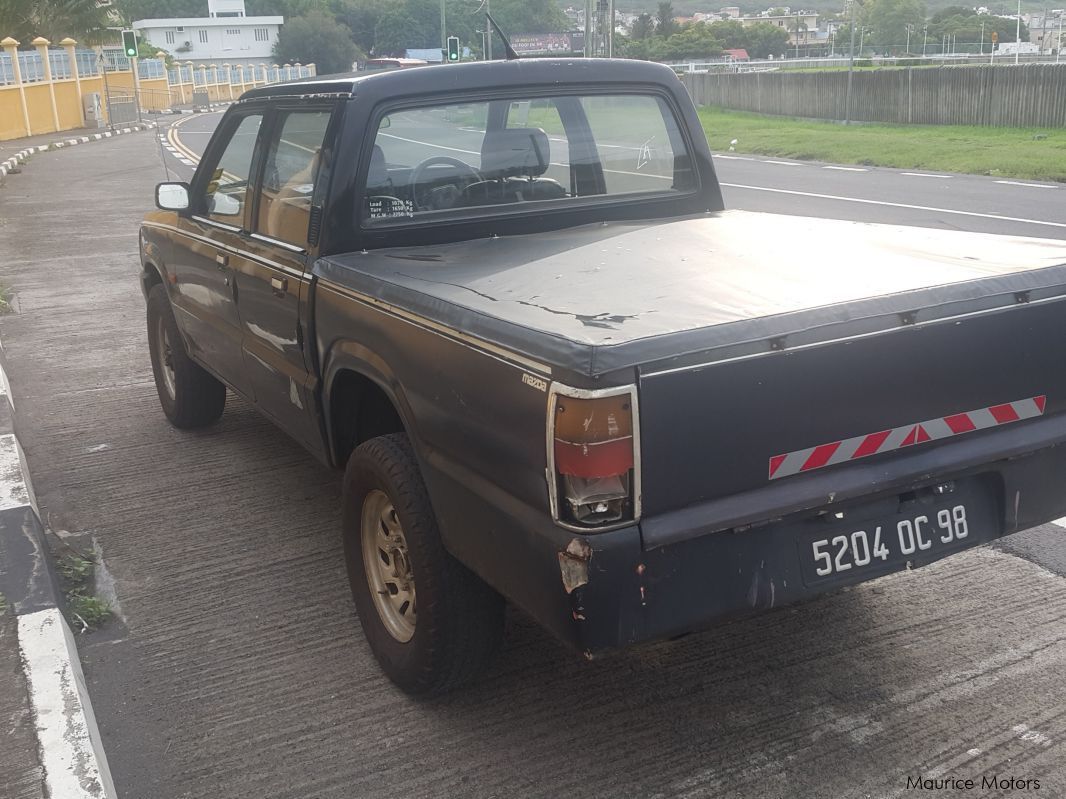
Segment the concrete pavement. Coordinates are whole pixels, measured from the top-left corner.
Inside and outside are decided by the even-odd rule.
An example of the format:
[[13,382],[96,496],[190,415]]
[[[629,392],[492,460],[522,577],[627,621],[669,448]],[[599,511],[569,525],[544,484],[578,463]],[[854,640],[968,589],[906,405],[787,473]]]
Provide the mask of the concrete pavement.
[[[152,385],[137,274],[137,224],[163,174],[156,138],[138,137],[35,159],[33,181],[12,181],[0,197],[1,280],[17,291],[19,314],[0,321],[26,449],[43,517],[59,535],[91,532],[113,577],[122,615],[110,627],[78,640],[119,795],[130,799],[424,797],[856,797],[905,795],[908,777],[939,775],[1040,780],[1040,795],[1066,795],[1066,712],[1061,699],[1061,676],[1066,670],[1066,579],[1024,559],[985,548],[794,608],[585,664],[516,613],[511,616],[506,650],[481,685],[446,699],[421,704],[402,695],[380,674],[361,638],[346,584],[339,537],[339,479],[232,396],[222,422],[205,432],[181,433],[165,423]],[[1047,527],[1032,534],[1066,548],[1066,530]],[[1024,795],[989,787],[974,796]]]

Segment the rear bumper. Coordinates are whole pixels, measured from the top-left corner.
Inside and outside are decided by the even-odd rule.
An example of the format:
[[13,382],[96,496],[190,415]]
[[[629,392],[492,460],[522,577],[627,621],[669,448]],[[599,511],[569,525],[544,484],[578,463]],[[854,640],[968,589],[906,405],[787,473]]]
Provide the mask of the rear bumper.
[[[589,583],[581,589],[582,620],[581,647],[588,650],[606,649],[692,631],[719,621],[797,602],[906,568],[906,564],[878,571],[849,571],[809,586],[801,572],[798,545],[820,521],[814,518],[818,510],[837,512],[883,500],[892,501],[911,489],[896,489],[842,504],[837,503],[749,529],[717,532],[640,552],[639,562],[616,563],[607,540],[604,553],[599,538],[590,538],[594,548],[592,562],[606,562],[610,569],[591,571]],[[919,485],[930,486],[949,480],[967,481],[979,487],[990,504],[992,523],[955,548],[914,554],[909,563],[913,568],[1066,515],[1066,445],[1042,449],[1032,454],[922,481]],[[597,624],[599,618],[613,619],[610,625]]]
[[[518,504],[498,490],[491,490],[469,475],[459,481],[426,463],[426,475],[449,550],[508,598],[570,646],[591,653],[685,633],[728,619],[801,601],[907,567],[903,563],[881,570],[849,571],[820,583],[805,584],[797,543],[810,533],[818,511],[846,512],[875,503],[889,504],[908,492],[952,480],[979,487],[989,522],[960,545],[911,556],[908,565],[915,567],[1066,515],[1066,445],[1058,445],[967,469],[940,473],[843,502],[835,502],[763,524],[708,533],[648,549],[639,526],[584,537],[555,527],[542,511]],[[462,530],[447,521],[462,518]]]

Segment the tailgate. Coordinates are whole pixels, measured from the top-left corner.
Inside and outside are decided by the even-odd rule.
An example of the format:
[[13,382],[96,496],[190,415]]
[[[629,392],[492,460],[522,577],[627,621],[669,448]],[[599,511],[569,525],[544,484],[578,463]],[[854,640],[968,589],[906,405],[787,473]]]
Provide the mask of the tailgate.
[[1066,301],[1060,298],[1028,303],[1021,296],[1016,306],[975,312],[925,324],[909,324],[910,319],[880,332],[689,368],[640,375],[642,497],[645,525],[653,525],[656,514],[687,515],[690,524],[705,518],[706,532],[763,520],[913,480],[928,478],[1042,447],[1066,433],[1066,399]]

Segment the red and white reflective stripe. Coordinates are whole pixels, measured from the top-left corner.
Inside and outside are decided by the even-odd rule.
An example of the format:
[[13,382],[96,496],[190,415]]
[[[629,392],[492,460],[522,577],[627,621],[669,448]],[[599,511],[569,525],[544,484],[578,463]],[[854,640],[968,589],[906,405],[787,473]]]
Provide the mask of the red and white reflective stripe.
[[774,456],[769,460],[769,479],[776,479],[874,455],[1035,417],[1043,415],[1046,404],[1046,395],[1035,397],[916,423]]

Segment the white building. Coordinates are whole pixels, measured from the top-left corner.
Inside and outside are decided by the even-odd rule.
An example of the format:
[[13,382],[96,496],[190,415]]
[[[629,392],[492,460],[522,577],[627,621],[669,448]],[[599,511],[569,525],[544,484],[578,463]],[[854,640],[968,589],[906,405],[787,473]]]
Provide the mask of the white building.
[[244,0],[208,0],[209,17],[192,18],[150,19],[134,21],[132,26],[142,40],[173,55],[177,61],[190,61],[196,64],[256,64],[273,62],[272,50],[285,19],[281,16],[246,16]]

